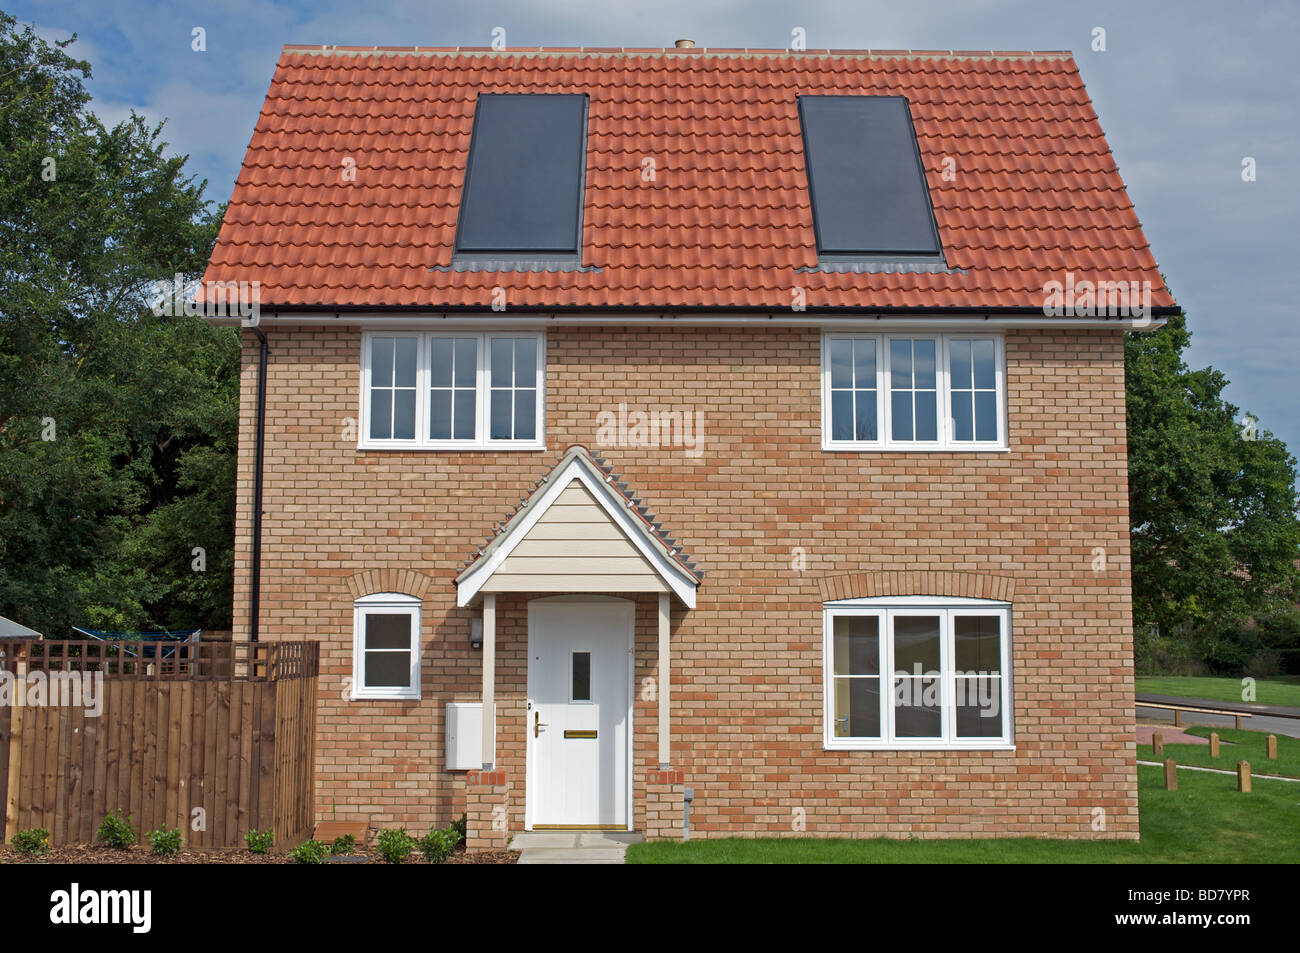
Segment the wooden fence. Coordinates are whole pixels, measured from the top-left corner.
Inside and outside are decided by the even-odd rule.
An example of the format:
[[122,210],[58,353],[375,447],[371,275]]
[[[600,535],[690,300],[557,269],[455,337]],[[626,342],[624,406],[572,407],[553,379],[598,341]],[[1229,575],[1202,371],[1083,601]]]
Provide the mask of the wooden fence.
[[117,808],[128,812],[140,837],[159,827],[179,828],[187,845],[201,847],[242,847],[248,829],[273,829],[278,847],[287,847],[309,837],[314,823],[314,757],[318,646],[315,642],[138,643],[46,640],[37,642],[0,642],[0,791],[6,792],[5,842],[22,828],[48,828],[53,846],[91,843],[104,815]]

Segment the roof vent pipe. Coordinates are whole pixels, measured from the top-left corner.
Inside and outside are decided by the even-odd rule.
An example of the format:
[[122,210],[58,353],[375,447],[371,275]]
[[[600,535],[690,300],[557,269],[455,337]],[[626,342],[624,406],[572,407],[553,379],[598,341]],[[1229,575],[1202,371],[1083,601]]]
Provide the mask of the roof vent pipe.
[[695,42],[693,39],[683,38],[675,41],[675,47],[685,49],[695,47]]

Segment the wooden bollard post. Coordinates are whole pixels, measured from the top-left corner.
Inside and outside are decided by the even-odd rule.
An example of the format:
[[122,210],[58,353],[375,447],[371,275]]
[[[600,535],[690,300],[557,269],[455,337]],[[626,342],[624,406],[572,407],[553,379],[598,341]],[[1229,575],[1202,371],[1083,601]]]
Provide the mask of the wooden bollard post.
[[1209,736],[1209,753],[1212,758],[1218,758],[1220,754],[1220,742],[1219,735],[1212,731]]
[[1164,745],[1162,732],[1153,732],[1153,739],[1152,743],[1153,747],[1153,753],[1158,756],[1164,754]]
[[1271,760],[1276,760],[1278,756],[1277,736],[1273,734],[1269,734],[1266,739],[1266,757]]
[[1167,758],[1164,763],[1164,785],[1166,790],[1177,790],[1177,766],[1174,758]]
[[1249,762],[1243,760],[1238,763],[1238,791],[1244,793],[1251,793],[1251,775]]

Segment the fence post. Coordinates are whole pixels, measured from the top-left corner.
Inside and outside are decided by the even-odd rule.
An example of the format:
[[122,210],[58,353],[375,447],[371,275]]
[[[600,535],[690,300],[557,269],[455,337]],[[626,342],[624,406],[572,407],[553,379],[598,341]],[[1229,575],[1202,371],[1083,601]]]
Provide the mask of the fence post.
[[[25,706],[15,703],[8,706],[10,723],[7,778],[4,842],[8,844],[19,829],[19,819],[18,815],[21,786],[22,744],[22,716]],[[14,691],[23,691],[23,682],[16,682]]]
[[1219,735],[1212,731],[1209,736],[1209,753],[1212,758],[1218,758],[1220,754],[1220,742]]
[[1177,790],[1177,776],[1176,772],[1177,766],[1174,758],[1168,758],[1164,763],[1164,784],[1166,790]]
[[1250,766],[1248,761],[1243,760],[1238,763],[1238,791],[1244,793],[1251,793],[1251,773]]
[[1153,754],[1158,756],[1164,754],[1164,747],[1163,736],[1161,732],[1158,731],[1153,733],[1153,739],[1152,743],[1153,747]]
[[1266,755],[1267,759],[1274,760],[1278,759],[1278,744],[1276,735],[1270,733],[1266,739]]

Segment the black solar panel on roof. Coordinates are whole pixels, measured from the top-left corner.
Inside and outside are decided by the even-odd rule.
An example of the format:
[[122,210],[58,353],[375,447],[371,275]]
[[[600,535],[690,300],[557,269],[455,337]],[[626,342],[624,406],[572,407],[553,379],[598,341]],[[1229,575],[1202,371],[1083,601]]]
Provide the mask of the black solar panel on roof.
[[798,98],[818,249],[825,256],[940,255],[941,249],[907,100],[897,96],[808,96]]
[[585,164],[587,96],[579,94],[480,94],[477,101],[467,172],[462,195],[456,252],[473,255],[561,255],[578,253],[581,234],[581,212]]

